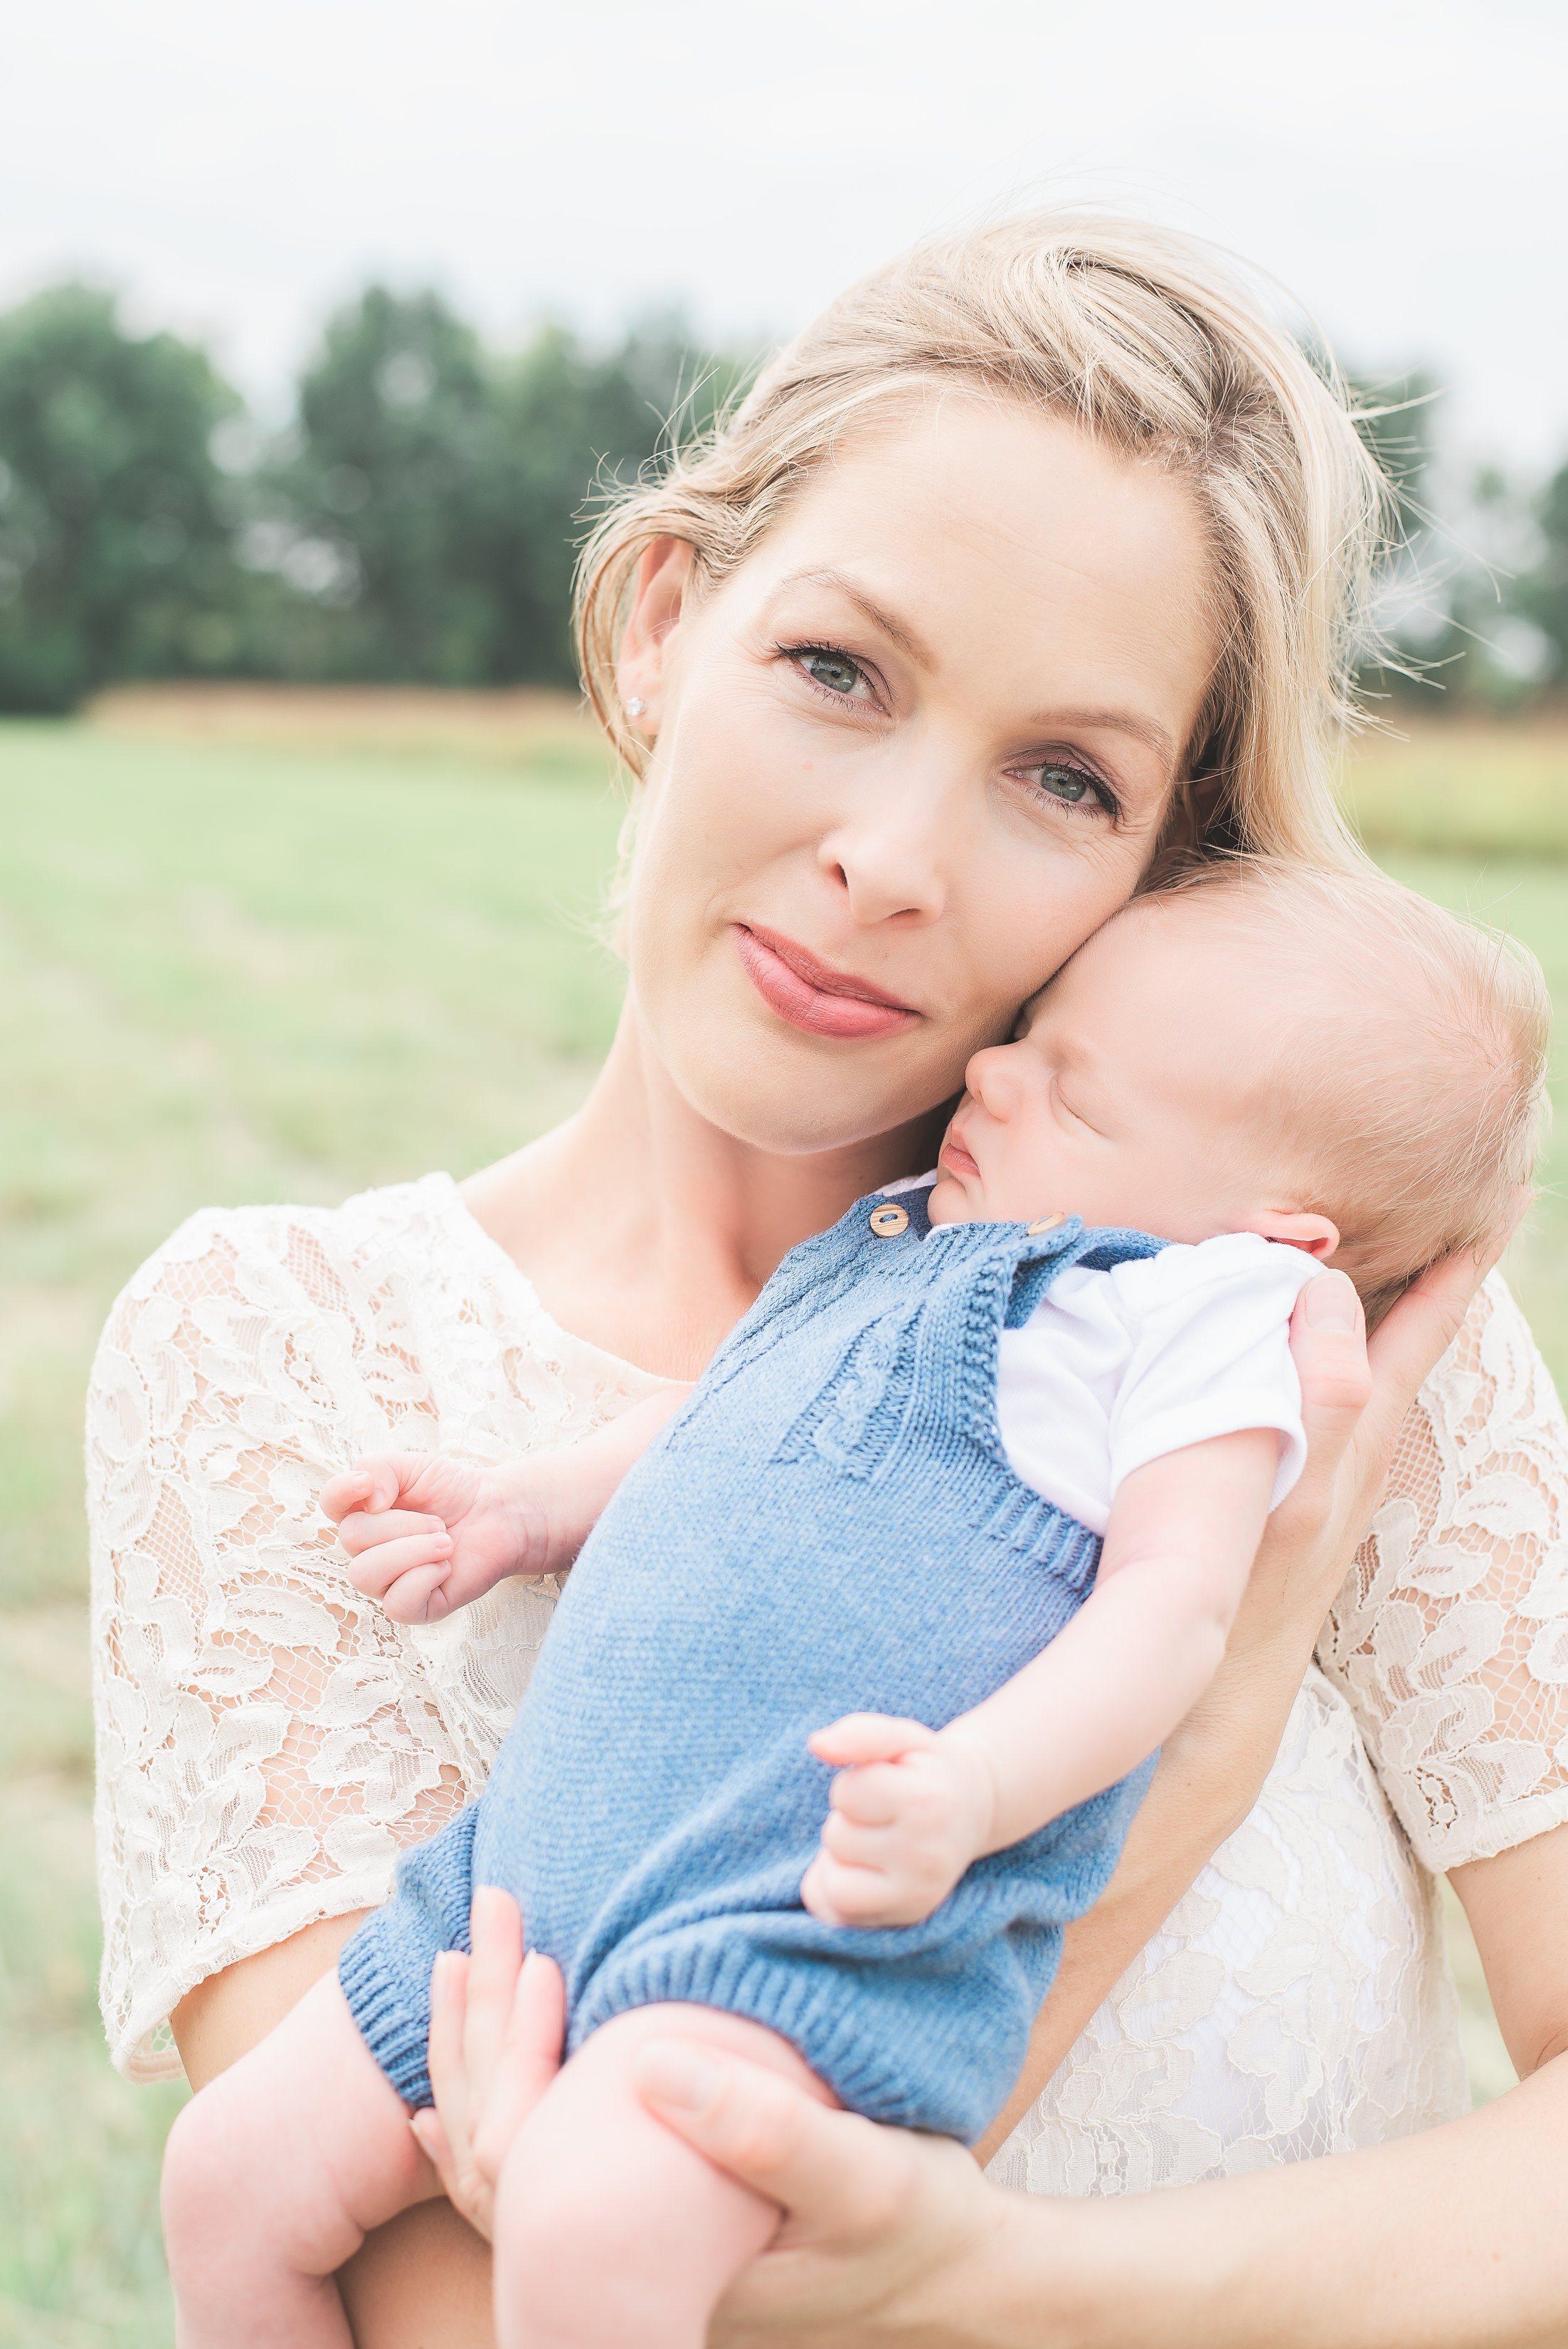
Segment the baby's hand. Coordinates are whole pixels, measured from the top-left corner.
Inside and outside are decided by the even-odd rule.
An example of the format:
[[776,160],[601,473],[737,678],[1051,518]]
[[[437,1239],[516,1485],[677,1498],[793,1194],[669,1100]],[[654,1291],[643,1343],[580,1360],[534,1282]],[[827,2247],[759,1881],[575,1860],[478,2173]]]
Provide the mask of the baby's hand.
[[832,1783],[820,1850],[803,1878],[799,1895],[806,1909],[823,1922],[858,1927],[892,1927],[919,1922],[939,1908],[973,1860],[985,1849],[995,1801],[989,1766],[974,1745],[943,1738],[916,1722],[856,1713],[812,1734],[808,1744],[820,1760],[841,1765]]
[[338,1526],[338,1538],[351,1559],[350,1580],[358,1591],[379,1600],[392,1619],[404,1623],[430,1623],[482,1596],[507,1576],[552,1572],[546,1515],[530,1501],[530,1478],[522,1468],[485,1469],[437,1454],[411,1454],[371,1457],[330,1480],[321,1494],[321,1507]]

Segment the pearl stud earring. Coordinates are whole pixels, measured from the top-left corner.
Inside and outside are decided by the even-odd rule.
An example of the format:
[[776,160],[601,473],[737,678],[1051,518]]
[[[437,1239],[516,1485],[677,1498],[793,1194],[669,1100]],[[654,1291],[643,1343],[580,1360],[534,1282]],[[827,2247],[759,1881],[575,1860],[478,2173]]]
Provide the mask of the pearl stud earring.
[[634,719],[644,715],[647,708],[646,702],[639,697],[632,697],[626,700],[624,706],[627,716]]

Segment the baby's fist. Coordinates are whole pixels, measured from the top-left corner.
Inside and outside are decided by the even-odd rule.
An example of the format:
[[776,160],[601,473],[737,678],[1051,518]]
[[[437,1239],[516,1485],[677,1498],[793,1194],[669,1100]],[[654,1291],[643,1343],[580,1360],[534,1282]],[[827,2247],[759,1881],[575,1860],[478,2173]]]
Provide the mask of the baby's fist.
[[986,1848],[995,1799],[987,1767],[975,1748],[944,1738],[916,1722],[855,1713],[812,1735],[808,1744],[820,1760],[841,1765],[832,1783],[820,1850],[802,1880],[800,1898],[807,1909],[823,1922],[863,1928],[903,1926],[921,1921],[939,1908],[975,1858]]

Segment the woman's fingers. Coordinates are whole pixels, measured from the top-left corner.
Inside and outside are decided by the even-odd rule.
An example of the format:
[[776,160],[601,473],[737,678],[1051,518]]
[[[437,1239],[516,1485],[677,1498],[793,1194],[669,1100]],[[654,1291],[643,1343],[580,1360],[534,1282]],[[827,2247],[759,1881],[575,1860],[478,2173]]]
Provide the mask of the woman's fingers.
[[[843,2214],[848,2195],[855,2205],[886,2204],[887,2149],[873,2142],[882,2134],[862,2118],[830,2109],[780,2075],[686,2040],[651,2040],[638,2052],[634,2071],[639,2094],[649,2109],[717,2165],[800,2216],[823,2220]],[[869,2193],[865,2183],[869,2164],[878,2178]]]
[[472,1894],[469,1917],[470,1959],[468,1972],[463,2055],[470,2093],[486,2095],[499,2071],[523,1960],[522,1921],[516,1901],[498,1888],[480,1886]]
[[449,2197],[479,2232],[490,2237],[495,2182],[511,2139],[561,2067],[565,2016],[564,1989],[558,1968],[536,1952],[523,1959],[521,1917],[514,1900],[497,1888],[478,1888],[470,1908],[470,1956],[448,1951],[437,1960],[433,1977],[428,2061],[437,2116],[415,2119],[415,2133],[437,2168]]
[[1328,1270],[1306,1282],[1292,1316],[1290,1344],[1302,1390],[1303,1418],[1307,1435],[1309,1469],[1319,1475],[1331,1470],[1353,1437],[1370,1392],[1364,1315],[1355,1286],[1346,1275]]
[[490,2194],[473,2165],[469,2113],[469,2082],[464,2056],[467,1977],[469,1961],[462,1951],[442,1951],[433,1966],[428,2060],[436,2110],[434,2124],[426,2113],[414,2116],[413,2132],[435,2167],[450,2201],[472,2225],[489,2239],[490,2232]]
[[515,1987],[511,2014],[494,2082],[474,2135],[474,2163],[493,2191],[506,2155],[517,2133],[561,2069],[565,2034],[566,2009],[564,1982],[558,1966],[536,1951],[526,1955]]
[[1455,1340],[1489,1268],[1482,1253],[1452,1256],[1429,1268],[1395,1304],[1369,1341],[1368,1353],[1374,1377],[1374,1406],[1392,1438],[1421,1385]]
[[742,2272],[717,2312],[712,2339],[772,2337],[782,2318],[791,2340],[801,2328],[837,2339],[870,2337],[878,2314],[900,2306],[912,2319],[921,2310],[935,2327],[943,2319],[930,2301],[928,2278],[965,2292],[965,2270],[995,2226],[995,2199],[968,2155],[953,2141],[883,2127],[823,2105],[800,2087],[753,2064],[681,2042],[654,2040],[638,2054],[635,2079],[644,2101],[663,2122],[719,2167],[783,2208],[783,2222],[772,2246]]

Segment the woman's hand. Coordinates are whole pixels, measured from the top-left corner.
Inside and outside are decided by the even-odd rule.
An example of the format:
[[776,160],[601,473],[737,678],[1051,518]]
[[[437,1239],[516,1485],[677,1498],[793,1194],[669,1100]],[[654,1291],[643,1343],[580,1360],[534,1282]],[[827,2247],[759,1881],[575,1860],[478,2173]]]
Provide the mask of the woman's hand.
[[1529,1198],[1521,1193],[1512,1216],[1487,1249],[1445,1259],[1411,1286],[1368,1341],[1360,1301],[1348,1277],[1330,1270],[1305,1285],[1292,1319],[1291,1346],[1301,1383],[1308,1452],[1305,1468],[1294,1491],[1271,1516],[1232,1640],[1243,1649],[1273,1630],[1298,1645],[1304,1628],[1315,1638],[1381,1501],[1398,1438],[1420,1386],[1453,1341],[1483,1279],[1503,1250]]
[[[1003,2283],[993,2254],[1013,2215],[1013,2199],[988,2188],[970,2157],[954,2141],[888,2127],[820,2105],[788,2081],[747,2062],[674,2041],[655,2041],[641,2052],[636,2066],[638,2088],[649,2110],[710,2159],[782,2207],[785,2216],[773,2243],[742,2272],[717,2312],[708,2337],[716,2349],[773,2342],[860,2349],[885,2340],[955,2341],[971,2337],[963,2312],[972,2317],[995,2299]],[[1049,2226],[1046,2205],[1039,2205],[1038,2222]]]
[[428,2064],[437,2108],[416,2114],[410,2126],[453,2204],[485,2240],[491,2240],[494,2194],[502,2162],[518,2130],[556,2075],[562,2062],[565,2025],[564,1987],[558,1967],[538,1952],[523,1955],[521,1916],[514,1900],[497,1888],[479,1888],[470,1905],[470,1958],[455,1951],[438,1956],[433,1969]]
[[1097,2011],[1221,1845],[1246,1818],[1259,1796],[1326,1617],[1380,1504],[1397,1441],[1420,1385],[1453,1341],[1483,1278],[1512,1233],[1512,1221],[1488,1251],[1448,1259],[1414,1284],[1367,1342],[1359,1299],[1347,1277],[1331,1270],[1305,1284],[1292,1320],[1292,1350],[1301,1381],[1308,1456],[1303,1477],[1270,1519],[1214,1679],[1183,1722],[1164,1742],[1154,1780],[1133,1822],[1110,1886],[1087,1915],[1068,1926],[1058,1976],[1037,2019],[1020,2081],[975,2153],[989,2160],[1061,2064]]

